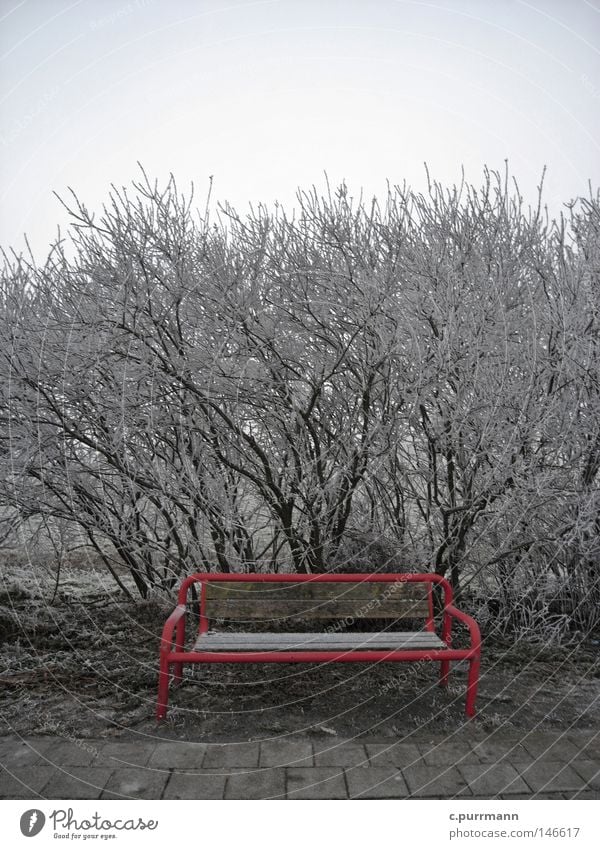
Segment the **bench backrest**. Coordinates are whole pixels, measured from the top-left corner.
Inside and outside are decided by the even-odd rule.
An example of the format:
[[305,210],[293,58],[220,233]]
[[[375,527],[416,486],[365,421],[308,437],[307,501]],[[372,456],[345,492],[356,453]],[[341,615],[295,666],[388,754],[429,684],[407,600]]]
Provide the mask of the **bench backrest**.
[[239,620],[256,619],[266,620],[279,619],[403,619],[430,618],[430,592],[431,584],[414,582],[384,581],[373,582],[357,580],[356,582],[319,582],[315,581],[270,583],[247,581],[243,582],[207,581],[204,586],[203,613],[208,618]]

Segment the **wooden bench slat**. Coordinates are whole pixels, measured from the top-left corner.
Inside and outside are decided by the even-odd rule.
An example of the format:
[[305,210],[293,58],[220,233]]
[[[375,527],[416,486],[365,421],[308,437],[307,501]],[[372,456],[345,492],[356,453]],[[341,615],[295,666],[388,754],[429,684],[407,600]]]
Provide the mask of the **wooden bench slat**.
[[268,599],[280,598],[285,599],[293,599],[352,600],[356,599],[365,600],[385,598],[425,600],[428,596],[428,586],[424,583],[392,582],[369,582],[365,581],[349,582],[319,582],[315,581],[299,582],[229,582],[225,581],[206,583],[207,598],[225,598],[238,599],[250,596],[255,599],[263,598]]
[[205,610],[207,617],[242,620],[246,619],[301,618],[321,619],[368,618],[419,618],[428,616],[428,588],[424,583],[362,582],[353,583],[297,582],[270,584],[255,582],[231,582],[207,583]]
[[374,650],[443,649],[448,647],[435,633],[421,631],[415,632],[340,633],[319,633],[315,632],[301,633],[209,633],[199,636],[194,647],[194,651],[308,651],[312,650],[327,651]]
[[256,601],[212,600],[207,604],[206,613],[211,618],[239,620],[252,619],[259,619],[263,620],[299,618],[314,619],[367,619],[422,618],[427,616],[428,608],[421,602],[389,602],[373,603],[373,601],[331,602],[314,600],[270,601]]

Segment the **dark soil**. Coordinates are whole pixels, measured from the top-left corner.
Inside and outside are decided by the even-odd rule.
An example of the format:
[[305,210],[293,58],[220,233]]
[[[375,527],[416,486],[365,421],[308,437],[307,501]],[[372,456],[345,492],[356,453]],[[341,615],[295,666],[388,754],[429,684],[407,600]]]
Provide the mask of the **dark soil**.
[[[454,664],[447,691],[437,687],[437,667],[430,663],[366,665],[362,664],[298,665],[219,665],[187,668],[184,683],[172,692],[169,719],[158,728],[154,720],[158,648],[162,625],[171,605],[158,601],[131,603],[100,592],[78,600],[59,594],[52,605],[13,585],[0,595],[0,733],[75,735],[79,737],[125,737],[133,732],[195,740],[248,740],[271,736],[300,733],[323,735],[386,737],[404,735],[419,727],[436,732],[457,729],[463,722],[466,667]],[[587,639],[556,647],[521,639],[500,641],[488,633],[485,637],[477,725],[486,731],[502,725],[518,729],[596,727],[600,724],[600,663],[597,640]]]

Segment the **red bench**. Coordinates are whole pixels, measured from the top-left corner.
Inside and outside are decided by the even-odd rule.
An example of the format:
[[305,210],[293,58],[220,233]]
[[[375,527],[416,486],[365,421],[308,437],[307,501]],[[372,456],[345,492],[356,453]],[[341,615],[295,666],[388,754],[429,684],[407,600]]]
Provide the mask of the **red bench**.
[[[170,676],[180,682],[184,663],[291,663],[440,661],[440,686],[447,685],[450,661],[469,660],[469,670],[466,697],[466,716],[474,716],[480,664],[480,631],[475,619],[454,607],[451,585],[437,574],[245,574],[199,573],[186,578],[179,589],[177,606],[164,625],[160,649],[157,720],[165,719],[167,713]],[[273,631],[258,633],[239,630],[244,621],[257,620],[282,625],[294,619],[325,619],[335,622],[324,630],[305,633]],[[416,632],[384,630],[358,633],[344,630],[357,619],[424,619],[424,627]],[[199,630],[190,648],[184,648],[188,591],[193,584],[200,584]],[[460,649],[452,648],[451,631],[453,619],[462,622],[469,630],[470,646]],[[440,636],[436,633],[433,594],[435,583],[443,589],[444,598]],[[210,619],[225,620],[235,624],[236,630],[210,631]]]

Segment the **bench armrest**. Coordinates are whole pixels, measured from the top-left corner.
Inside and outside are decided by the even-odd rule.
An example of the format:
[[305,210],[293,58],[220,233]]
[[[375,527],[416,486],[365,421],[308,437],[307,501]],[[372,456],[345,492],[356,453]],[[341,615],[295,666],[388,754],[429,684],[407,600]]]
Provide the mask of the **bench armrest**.
[[175,628],[185,615],[186,611],[185,605],[178,605],[168,617],[163,628],[160,648],[161,652],[170,652],[173,644]]
[[479,650],[481,645],[481,636],[479,626],[473,617],[457,609],[453,604],[444,606],[444,621],[442,637],[449,646],[450,642],[451,620],[454,618],[466,625],[469,630],[471,641],[471,648]]
[[178,606],[185,605],[187,604],[187,600],[188,592],[191,586],[198,583],[203,584],[206,577],[206,574],[197,573],[187,577],[183,581],[178,592]]

